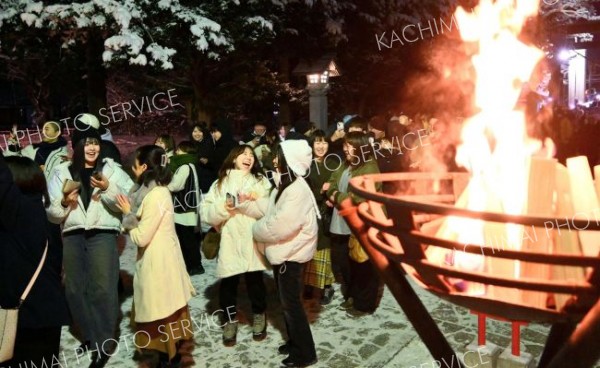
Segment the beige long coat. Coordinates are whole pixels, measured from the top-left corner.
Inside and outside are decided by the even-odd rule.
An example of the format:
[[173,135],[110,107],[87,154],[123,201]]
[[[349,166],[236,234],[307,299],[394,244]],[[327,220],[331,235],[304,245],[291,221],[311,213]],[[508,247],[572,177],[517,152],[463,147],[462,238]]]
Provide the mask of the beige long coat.
[[150,191],[143,200],[137,214],[139,221],[138,226],[130,231],[131,240],[139,247],[143,249],[143,255],[137,260],[133,283],[134,287],[135,318],[136,322],[151,322],[167,317],[186,305],[191,298],[196,293],[187,272],[176,233],[173,216],[174,212],[171,194],[166,187],[158,186]]

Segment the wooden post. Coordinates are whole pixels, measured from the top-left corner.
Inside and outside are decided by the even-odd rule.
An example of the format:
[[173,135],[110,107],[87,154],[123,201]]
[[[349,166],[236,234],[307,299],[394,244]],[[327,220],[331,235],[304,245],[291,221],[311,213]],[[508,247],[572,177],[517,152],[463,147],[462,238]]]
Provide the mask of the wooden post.
[[[556,218],[573,218],[574,212],[571,191],[571,183],[569,177],[569,173],[566,167],[557,163],[556,166]],[[556,231],[557,223],[548,225],[540,235],[544,237],[550,237],[553,241],[552,253],[559,254],[581,255],[582,251],[576,231]],[[585,278],[585,270],[581,267],[564,266],[554,265],[551,268],[550,278],[557,280],[566,280],[583,281]],[[557,310],[561,310],[565,304],[572,296],[563,294],[554,295]]]
[[[528,188],[526,206],[523,212],[526,215],[550,216],[553,214],[553,197],[555,192],[556,160],[536,157],[532,157],[529,161],[529,173],[527,183]],[[530,228],[524,228],[522,239],[521,250],[526,251],[535,252],[545,254],[550,252],[552,243],[550,237],[546,236],[539,236],[535,230]],[[526,262],[521,262],[520,269],[520,276],[528,278],[539,278],[547,280],[550,276],[550,267],[545,264]],[[545,293],[528,291],[521,291],[522,301],[528,305],[544,309],[546,308],[547,296]]]
[[[594,213],[598,212],[599,203],[587,158],[584,155],[567,159],[567,167],[569,172],[573,205],[576,216],[585,219],[585,216],[593,221]],[[600,249],[600,232],[594,231],[579,231],[584,229],[571,228],[569,221],[572,219],[566,219],[567,227],[563,226],[562,231],[573,231],[578,233],[579,238],[584,255],[589,256],[598,256]]]

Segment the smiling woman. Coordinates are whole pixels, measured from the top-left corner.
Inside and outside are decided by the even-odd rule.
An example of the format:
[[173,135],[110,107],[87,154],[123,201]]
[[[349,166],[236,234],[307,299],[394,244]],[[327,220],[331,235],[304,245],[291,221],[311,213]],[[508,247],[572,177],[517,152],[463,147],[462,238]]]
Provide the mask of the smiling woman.
[[[55,167],[49,181],[50,206],[47,210],[50,221],[62,225],[63,233],[63,262],[65,278],[65,291],[74,322],[78,325],[83,336],[82,350],[99,345],[115,336],[118,313],[118,296],[117,285],[119,266],[116,237],[120,230],[120,218],[116,195],[128,193],[133,183],[127,174],[110,158],[101,159],[100,135],[96,129],[91,128],[78,135],[78,140],[73,141],[74,151],[72,161],[63,163]],[[105,346],[102,352],[95,351],[91,367],[96,368],[104,366],[113,348]],[[69,180],[79,182],[79,186],[73,186],[70,191],[64,191],[65,183]]]
[[[266,291],[263,279],[263,272],[266,268],[266,261],[260,253],[252,235],[252,226],[257,220],[236,207],[227,198],[227,194],[243,197],[261,198],[267,196],[271,187],[270,183],[260,172],[260,167],[251,146],[241,145],[234,147],[226,158],[219,172],[219,179],[214,182],[201,205],[201,218],[221,233],[217,269],[217,276],[221,278],[219,286],[219,301],[221,309],[232,309],[234,314],[237,303],[237,290],[241,274],[245,277],[247,288],[251,302],[253,315],[253,338],[257,341],[263,340],[266,336]],[[229,321],[224,321],[223,342],[227,347],[236,344],[237,328],[237,323]]]

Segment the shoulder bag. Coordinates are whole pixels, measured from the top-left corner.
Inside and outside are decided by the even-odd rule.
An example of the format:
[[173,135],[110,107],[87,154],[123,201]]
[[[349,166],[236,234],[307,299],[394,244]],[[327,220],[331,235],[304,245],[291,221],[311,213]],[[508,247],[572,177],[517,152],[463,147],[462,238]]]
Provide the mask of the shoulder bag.
[[28,295],[36,280],[40,273],[46,258],[48,248],[48,244],[47,244],[39,264],[35,272],[25,290],[20,298],[18,306],[13,309],[8,309],[0,308],[0,363],[12,359],[14,353],[14,349],[17,330],[18,312],[19,309]]

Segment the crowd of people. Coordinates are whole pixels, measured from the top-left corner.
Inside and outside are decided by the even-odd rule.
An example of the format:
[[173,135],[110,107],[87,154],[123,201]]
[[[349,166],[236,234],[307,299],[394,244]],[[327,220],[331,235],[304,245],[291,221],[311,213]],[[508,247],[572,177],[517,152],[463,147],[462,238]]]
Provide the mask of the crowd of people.
[[[452,146],[428,155],[415,148],[432,145],[445,133],[443,125],[425,117],[377,116],[368,121],[358,116],[349,116],[326,132],[302,120],[293,127],[282,123],[272,132],[264,123],[256,122],[251,130],[236,140],[227,121],[192,125],[187,138],[177,143],[172,135],[157,135],[155,144],[138,147],[133,154],[131,171],[122,166],[121,153],[93,114],[80,114],[78,124],[89,129],[73,131],[70,151],[57,122],[46,122],[42,142],[22,149],[17,146],[0,156],[0,231],[3,244],[0,248],[0,305],[10,307],[19,304],[18,300],[47,247],[48,256],[31,293],[22,305],[13,360],[2,364],[16,368],[22,362],[41,364],[59,353],[61,326],[76,325],[82,351],[92,351],[91,368],[99,368],[107,364],[118,327],[119,306],[118,297],[119,272],[118,235],[127,234],[138,249],[133,285],[134,294],[131,320],[135,330],[144,332],[135,336],[140,355],[154,356],[161,366],[176,366],[181,358],[177,351],[183,341],[193,339],[192,330],[165,341],[160,327],[190,319],[188,303],[196,293],[190,278],[205,273],[200,245],[207,236],[218,241],[216,276],[219,280],[218,299],[222,310],[236,310],[239,279],[244,278],[252,310],[253,340],[262,341],[267,335],[265,272],[272,268],[287,332],[287,342],[278,348],[280,353],[289,356],[281,363],[287,367],[305,367],[317,362],[316,348],[301,299],[318,297],[321,305],[329,305],[338,291],[345,299],[339,307],[345,309],[349,317],[358,318],[375,312],[384,287],[367,255],[336,208],[347,199],[358,205],[364,199],[349,191],[349,179],[365,174],[426,168],[432,160],[451,164]],[[223,345],[236,345],[237,321],[223,320]]]

